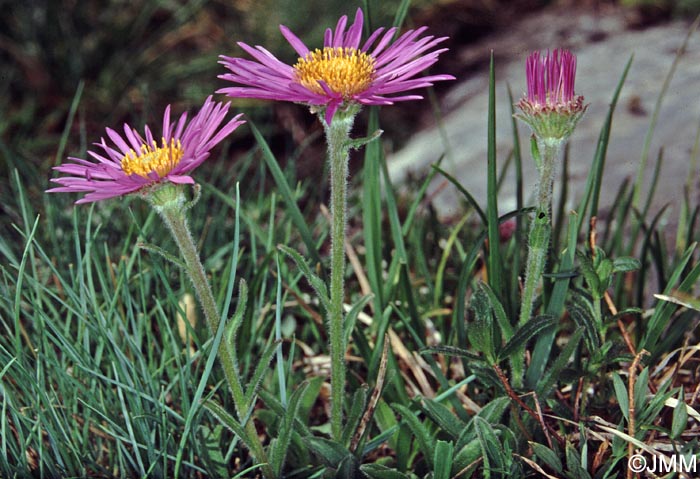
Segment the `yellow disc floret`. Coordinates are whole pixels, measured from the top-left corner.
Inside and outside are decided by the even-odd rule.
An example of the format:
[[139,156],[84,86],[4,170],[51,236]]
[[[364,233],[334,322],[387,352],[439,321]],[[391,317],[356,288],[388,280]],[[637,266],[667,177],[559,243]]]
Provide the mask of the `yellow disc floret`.
[[155,172],[161,178],[166,176],[181,160],[184,154],[180,140],[171,139],[168,145],[163,137],[161,147],[158,147],[154,139],[153,145],[142,145],[139,153],[133,150],[123,157],[121,161],[121,169],[128,175],[136,174],[145,178],[149,178],[149,174]]
[[354,95],[367,90],[374,78],[375,72],[375,60],[371,55],[349,47],[326,47],[308,53],[304,58],[300,58],[294,66],[298,80],[301,84],[313,92],[321,94],[325,93],[318,81],[324,82],[331,91],[342,95],[344,99],[349,99]]

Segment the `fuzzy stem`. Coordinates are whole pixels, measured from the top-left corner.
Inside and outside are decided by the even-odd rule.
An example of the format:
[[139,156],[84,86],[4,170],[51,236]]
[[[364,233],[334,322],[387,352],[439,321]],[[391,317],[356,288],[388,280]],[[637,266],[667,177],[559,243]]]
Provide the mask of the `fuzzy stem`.
[[556,164],[562,142],[557,140],[544,141],[538,138],[538,146],[541,153],[540,178],[538,187],[536,217],[531,223],[529,235],[529,247],[521,305],[519,321],[520,326],[530,320],[532,313],[536,288],[545,268],[551,232],[551,203],[554,177],[556,170]]
[[[188,227],[187,220],[181,204],[175,203],[170,203],[156,208],[175,240],[184,260],[187,274],[194,288],[201,305],[211,333],[215,335],[219,328],[220,318],[216,304],[195,244]],[[243,421],[248,413],[250,405],[246,397],[237,371],[235,353],[230,343],[225,338],[221,341],[218,353],[230,391],[232,395],[239,420]],[[246,423],[245,428],[246,435],[245,442],[249,447],[252,455],[256,462],[263,465],[262,470],[265,477],[271,478],[275,477],[253,422],[250,418]]]
[[331,367],[331,429],[332,437],[339,440],[342,436],[344,403],[345,367],[344,321],[343,315],[345,258],[344,246],[345,240],[347,205],[348,150],[350,130],[354,121],[354,114],[336,114],[330,126],[323,121],[328,148],[331,182],[331,252],[330,311],[328,312]]

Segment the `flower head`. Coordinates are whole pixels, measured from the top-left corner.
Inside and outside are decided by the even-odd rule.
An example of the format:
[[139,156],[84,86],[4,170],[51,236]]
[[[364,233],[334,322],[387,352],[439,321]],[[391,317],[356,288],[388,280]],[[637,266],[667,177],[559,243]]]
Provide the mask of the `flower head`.
[[521,99],[517,105],[523,113],[516,115],[531,126],[535,135],[541,138],[548,138],[559,142],[568,138],[588,106],[583,104],[583,97],[575,94],[574,86],[576,70],[576,56],[567,50],[556,50],[552,52],[547,51],[545,55],[538,52],[531,53],[526,62],[527,96]]
[[156,141],[149,127],[144,128],[145,137],[141,137],[137,131],[125,123],[123,136],[108,127],[106,132],[113,145],[109,145],[103,137],[97,145],[102,151],[87,151],[92,160],[70,157],[71,162],[55,167],[56,171],[69,175],[50,180],[60,185],[46,192],[88,192],[77,204],[97,201],[149,189],[156,185],[167,183],[182,184],[193,184],[194,180],[188,174],[208,158],[211,149],[244,122],[240,120],[240,114],[221,127],[231,105],[214,102],[210,96],[195,116],[187,123],[187,113],[182,114],[177,122],[170,122],[170,106],[166,107],[163,118],[162,135],[160,142]]
[[285,26],[280,26],[281,32],[300,57],[293,66],[285,64],[261,46],[252,47],[244,43],[238,43],[254,60],[221,56],[220,63],[232,72],[218,77],[240,85],[221,89],[216,93],[224,93],[230,96],[299,102],[318,109],[325,109],[325,120],[329,124],[338,110],[357,105],[387,105],[397,101],[423,99],[420,95],[402,93],[415,89],[432,86],[433,82],[454,79],[451,75],[416,76],[436,62],[440,53],[447,49],[431,50],[448,37],[421,36],[427,27],[408,31],[392,42],[397,28],[377,29],[362,45],[363,13],[358,8],[353,25],[346,29],[348,18],[342,15],[334,30],[326,29],[323,47],[311,50]]

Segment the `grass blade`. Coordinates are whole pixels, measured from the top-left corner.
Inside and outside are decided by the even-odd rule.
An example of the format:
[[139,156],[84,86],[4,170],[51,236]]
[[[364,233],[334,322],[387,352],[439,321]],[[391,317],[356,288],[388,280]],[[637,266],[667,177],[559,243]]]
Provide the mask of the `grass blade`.
[[[380,177],[379,165],[381,142],[375,141],[366,145],[362,179],[363,191],[362,203],[363,225],[363,230],[366,254],[366,273],[375,297],[375,312],[384,310],[383,280],[381,263],[382,259],[382,228],[381,221],[382,217]],[[369,116],[368,135],[380,128],[377,108],[371,108]]]
[[633,207],[639,209],[641,198],[641,190],[649,154],[652,139],[658,119],[660,109],[678,65],[692,35],[700,24],[700,16],[698,16],[689,29],[685,38],[681,45],[678,49],[670,68],[666,76],[654,106],[649,127],[645,136],[640,162],[636,179],[634,184]]
[[497,182],[498,177],[496,161],[496,121],[495,88],[495,66],[493,50],[490,55],[489,76],[488,124],[487,135],[487,155],[488,159],[487,172],[487,215],[488,243],[489,247],[487,264],[489,277],[488,282],[500,300],[503,296],[503,287],[502,274],[503,268],[499,245],[500,241],[500,236],[497,195],[498,191]]
[[621,77],[614,92],[606,118],[599,135],[595,154],[592,166],[587,179],[583,198],[578,209],[578,219],[577,234],[579,233],[585,217],[585,212],[590,202],[591,206],[591,213],[589,217],[597,215],[598,204],[607,150],[609,142],[613,116],[620,94],[633,60],[633,56],[631,56],[624,69]]
[[[650,346],[657,343],[663,331],[668,324],[671,315],[675,308],[675,304],[666,302],[664,304],[655,308],[654,313],[649,320],[646,332],[638,347],[640,351],[644,348],[649,349],[653,356],[655,350]],[[696,247],[697,243],[693,243],[686,251],[673,272],[662,294],[669,295],[674,291],[674,285],[678,282],[688,263]],[[676,291],[684,292],[689,292],[694,286],[700,276],[700,263],[697,263],[687,275],[678,287]]]
[[269,170],[273,177],[279,191],[285,201],[287,210],[307,249],[307,252],[316,263],[322,263],[309,229],[302,213],[297,204],[292,191],[283,172],[264,138],[258,129],[252,122],[247,122],[261,150],[263,158]]

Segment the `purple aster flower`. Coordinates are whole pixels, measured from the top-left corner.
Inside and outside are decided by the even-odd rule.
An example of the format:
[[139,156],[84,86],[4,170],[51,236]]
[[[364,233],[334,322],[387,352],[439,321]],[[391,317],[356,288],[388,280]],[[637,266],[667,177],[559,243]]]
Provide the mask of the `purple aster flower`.
[[94,143],[103,151],[87,151],[92,160],[69,157],[72,162],[56,166],[55,170],[68,176],[50,179],[61,186],[47,190],[47,192],[88,192],[76,204],[98,201],[140,191],[160,183],[193,184],[194,180],[188,174],[209,157],[210,150],[243,123],[240,114],[221,127],[231,105],[215,102],[209,96],[197,114],[188,123],[186,112],[181,115],[177,122],[170,122],[170,105],[164,111],[161,142],[157,142],[148,126],[144,127],[145,139],[135,130],[125,123],[123,136],[108,127],[105,131],[114,146],[109,145],[103,137],[99,143]]
[[340,18],[334,31],[328,28],[325,34],[323,48],[311,50],[285,26],[280,25],[281,32],[300,57],[293,67],[282,62],[261,46],[252,47],[244,43],[238,43],[254,60],[221,56],[220,63],[232,72],[218,77],[240,85],[220,89],[216,93],[224,93],[232,97],[240,97],[299,102],[321,109],[325,109],[325,120],[329,125],[337,110],[352,105],[387,105],[399,101],[422,99],[420,95],[402,93],[415,89],[432,86],[433,82],[454,79],[451,75],[432,75],[417,77],[417,75],[435,63],[439,55],[448,49],[431,50],[448,37],[421,36],[427,28],[423,27],[408,31],[392,42],[397,28],[377,30],[362,44],[363,12],[358,8],[353,25],[346,29],[348,19],[346,15]]
[[558,139],[563,139],[569,136],[587,108],[583,103],[583,96],[576,95],[574,88],[576,69],[576,56],[567,50],[559,50],[555,49],[552,53],[548,51],[544,54],[537,52],[531,53],[526,62],[527,96],[521,99],[517,105],[523,113],[517,116],[530,125],[537,136]]

